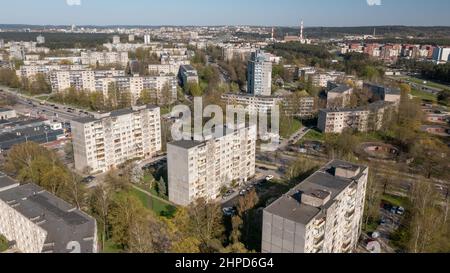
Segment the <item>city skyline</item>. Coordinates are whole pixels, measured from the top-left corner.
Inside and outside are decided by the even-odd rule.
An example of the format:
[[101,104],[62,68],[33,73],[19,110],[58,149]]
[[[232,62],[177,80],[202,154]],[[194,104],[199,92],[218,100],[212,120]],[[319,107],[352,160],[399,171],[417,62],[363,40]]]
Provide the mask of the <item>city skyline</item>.
[[[172,25],[176,26],[189,25],[195,26],[208,25],[250,25],[273,26],[298,26],[302,18],[305,22],[305,27],[322,26],[371,26],[392,25],[437,26],[450,26],[450,20],[446,15],[446,11],[450,9],[450,2],[435,0],[431,0],[426,3],[415,0],[349,0],[337,1],[327,0],[311,1],[283,0],[279,1],[267,0],[247,0],[241,1],[233,0],[225,2],[198,0],[189,1],[171,0],[160,2],[153,1],[85,0],[45,0],[41,1],[19,0],[14,2],[10,1],[2,4],[3,15],[0,24],[61,25],[96,25],[100,26],[115,25],[142,25],[149,26]],[[436,5],[442,8],[436,9]]]

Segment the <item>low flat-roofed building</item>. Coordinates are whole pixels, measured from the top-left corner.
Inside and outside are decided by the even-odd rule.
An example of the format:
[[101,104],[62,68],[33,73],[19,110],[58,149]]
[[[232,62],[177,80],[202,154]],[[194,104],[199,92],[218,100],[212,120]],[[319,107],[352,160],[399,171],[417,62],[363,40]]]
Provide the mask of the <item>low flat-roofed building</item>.
[[39,144],[47,143],[58,140],[64,136],[64,130],[62,129],[53,130],[50,126],[46,125],[38,125],[40,126],[27,127],[6,132],[0,133],[0,152],[5,150],[9,150],[14,145],[23,143],[28,142],[35,142]]
[[97,227],[96,220],[59,198],[51,194],[35,184],[25,184],[27,185],[17,186],[0,192],[0,232],[6,239],[15,244],[15,248],[24,253],[93,253],[97,252]]
[[12,118],[16,118],[17,116],[16,111],[13,109],[4,108],[0,108],[0,120],[7,120]]
[[262,253],[343,253],[350,252],[356,247],[361,231],[362,219],[364,208],[366,188],[369,169],[365,166],[355,164],[338,160],[334,160],[293,188],[287,193],[263,210]]

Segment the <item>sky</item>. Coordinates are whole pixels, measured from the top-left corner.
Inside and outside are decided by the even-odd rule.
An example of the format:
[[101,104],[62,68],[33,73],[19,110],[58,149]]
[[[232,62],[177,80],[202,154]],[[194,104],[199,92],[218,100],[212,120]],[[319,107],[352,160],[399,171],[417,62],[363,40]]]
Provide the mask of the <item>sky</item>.
[[384,25],[437,26],[450,26],[450,1],[446,0],[2,0],[0,4],[0,24],[71,25],[212,25],[252,25],[275,26],[298,26],[302,18],[307,26],[361,26]]

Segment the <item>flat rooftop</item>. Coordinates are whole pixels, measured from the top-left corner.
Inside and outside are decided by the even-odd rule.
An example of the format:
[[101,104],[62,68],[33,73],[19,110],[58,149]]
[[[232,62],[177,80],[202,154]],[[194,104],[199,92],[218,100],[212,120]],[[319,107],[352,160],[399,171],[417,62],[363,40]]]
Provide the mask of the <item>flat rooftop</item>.
[[[353,183],[353,179],[358,180],[367,167],[339,160],[334,160],[309,177],[293,188],[287,193],[266,208],[265,211],[289,220],[306,225],[313,219],[332,205],[336,197],[344,190]],[[301,193],[309,194],[314,193],[320,197],[324,197],[326,192],[330,194],[330,200],[321,207],[316,207],[304,204],[300,202]],[[345,168],[356,172],[359,168],[358,174],[353,178],[347,178],[335,176],[333,171],[337,168]]]
[[190,149],[200,145],[204,143],[204,142],[197,141],[193,140],[182,140],[178,141],[175,141],[168,144],[169,145],[170,145],[186,149]]
[[130,114],[136,112],[140,110],[147,109],[153,110],[160,107],[158,107],[153,105],[148,105],[144,106],[141,106],[139,110],[138,109],[128,108],[112,111],[111,112],[97,113],[99,115],[105,115],[101,117],[84,117],[72,120],[75,122],[80,123],[88,123],[98,121],[104,119],[102,118],[114,117],[118,117],[124,115]]
[[1,172],[0,173],[0,192],[12,188],[10,187],[18,186],[19,184],[18,182],[7,176]]
[[96,247],[94,249],[94,241],[97,231],[95,219],[80,211],[75,209],[73,206],[44,190],[40,187],[34,184],[28,184],[0,192],[0,199],[12,207],[18,212],[43,229],[47,231],[47,235],[42,252],[63,253],[69,253],[73,250],[69,243],[75,242],[79,244],[81,253],[92,253]]
[[352,89],[352,88],[346,85],[338,85],[338,86],[334,88],[327,92],[330,93],[344,93]]

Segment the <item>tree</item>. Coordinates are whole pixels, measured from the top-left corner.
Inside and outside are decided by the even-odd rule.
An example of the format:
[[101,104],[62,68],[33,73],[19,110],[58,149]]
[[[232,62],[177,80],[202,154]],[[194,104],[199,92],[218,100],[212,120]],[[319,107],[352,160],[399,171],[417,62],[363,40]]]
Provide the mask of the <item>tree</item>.
[[131,252],[138,252],[143,253],[148,252],[152,252],[153,248],[152,247],[150,229],[147,220],[148,214],[140,201],[136,197],[127,195],[117,197],[113,204],[109,216],[109,222],[111,226],[111,239],[125,250]]
[[187,215],[189,219],[187,223],[188,234],[195,235],[200,242],[199,248],[201,252],[209,253],[218,251],[224,246],[220,243],[223,239],[224,227],[222,221],[222,215],[220,205],[216,203],[209,203],[203,199],[199,199],[187,208]]
[[126,178],[128,177],[120,177],[117,171],[118,170],[110,170],[106,175],[104,179],[104,183],[112,188],[112,190],[116,191],[117,192],[123,191],[129,189],[129,187],[130,181]]
[[446,178],[450,177],[449,168],[447,168],[448,164],[448,159],[450,155],[450,150],[447,145],[439,140],[427,137],[415,141],[411,149],[411,153],[414,157],[414,165],[427,175],[425,176],[429,179],[433,176],[441,177]]
[[373,173],[374,172],[370,172],[368,179],[367,185],[366,196],[366,201],[364,217],[365,229],[367,230],[370,222],[375,222],[378,220],[380,211],[379,206],[381,202],[381,191],[376,182],[376,179]]
[[195,97],[199,97],[203,95],[203,93],[198,83],[194,82],[188,82],[186,86],[185,92]]
[[445,225],[437,200],[439,200],[438,195],[433,184],[423,180],[419,180],[414,183],[411,189],[410,196],[410,200],[412,205],[411,212],[412,215],[410,225],[411,237],[409,247],[412,252],[417,253],[421,253],[430,251],[430,247],[434,241],[439,239],[438,236]]
[[358,145],[358,140],[353,134],[352,130],[346,128],[341,134],[337,135],[331,135],[329,134],[325,136],[325,145],[328,155],[332,158],[348,159],[348,160],[352,158],[353,154],[353,148]]
[[167,190],[166,183],[163,178],[162,176],[158,182],[158,191],[159,195],[163,196],[167,196]]
[[149,89],[143,89],[141,92],[139,97],[137,101],[137,104],[140,105],[155,104],[154,98],[151,95],[152,90],[151,92]]
[[102,229],[101,237],[102,243],[102,249],[106,248],[105,247],[105,242],[108,237],[109,239],[109,229],[107,228],[108,224],[108,218],[110,209],[112,202],[112,196],[113,192],[111,188],[103,183],[94,189],[91,199],[91,207],[94,213],[99,216]]

